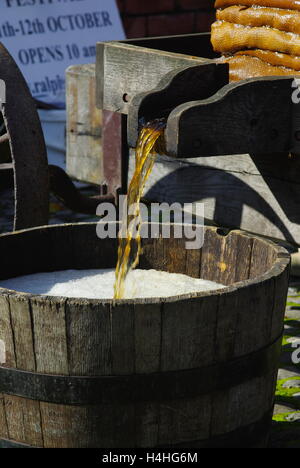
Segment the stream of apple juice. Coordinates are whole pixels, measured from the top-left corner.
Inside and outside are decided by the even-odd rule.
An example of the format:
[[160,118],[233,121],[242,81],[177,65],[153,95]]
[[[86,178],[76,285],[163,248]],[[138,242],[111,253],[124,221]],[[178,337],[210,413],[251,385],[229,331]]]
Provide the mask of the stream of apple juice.
[[[125,291],[125,281],[128,273],[138,265],[141,252],[141,237],[140,233],[142,220],[140,210],[140,202],[146,182],[150,175],[154,165],[157,152],[160,152],[158,148],[161,142],[165,126],[165,120],[161,119],[157,119],[145,125],[140,132],[135,152],[135,170],[128,189],[127,200],[127,208],[124,212],[119,234],[118,247],[118,259],[116,269],[116,275],[114,287],[114,299],[123,299]],[[131,206],[130,214],[128,212]]]

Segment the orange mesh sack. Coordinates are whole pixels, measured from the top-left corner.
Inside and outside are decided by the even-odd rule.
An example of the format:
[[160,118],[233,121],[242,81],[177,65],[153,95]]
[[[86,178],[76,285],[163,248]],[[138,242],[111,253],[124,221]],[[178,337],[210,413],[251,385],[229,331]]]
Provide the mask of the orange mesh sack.
[[223,54],[224,60],[230,64],[230,77],[232,81],[251,77],[271,75],[300,75],[300,2],[296,0],[216,0],[217,10],[216,14],[217,20],[212,26],[212,43],[214,50]]
[[234,5],[251,6],[257,6],[277,8],[297,10],[300,11],[300,5],[299,0],[237,0],[215,0],[215,8],[222,8]]

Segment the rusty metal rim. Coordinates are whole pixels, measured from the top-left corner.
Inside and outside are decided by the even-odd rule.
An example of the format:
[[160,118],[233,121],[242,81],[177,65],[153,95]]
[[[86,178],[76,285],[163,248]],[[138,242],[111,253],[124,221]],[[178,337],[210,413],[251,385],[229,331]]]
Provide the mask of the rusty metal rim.
[[281,350],[282,334],[274,342],[254,352],[224,362],[220,362],[199,368],[144,374],[105,376],[75,376],[53,375],[24,371],[12,368],[0,367],[0,393],[56,404],[69,405],[92,405],[121,402],[154,401],[164,401],[191,398],[220,391],[231,388],[253,379],[261,377],[277,370]]

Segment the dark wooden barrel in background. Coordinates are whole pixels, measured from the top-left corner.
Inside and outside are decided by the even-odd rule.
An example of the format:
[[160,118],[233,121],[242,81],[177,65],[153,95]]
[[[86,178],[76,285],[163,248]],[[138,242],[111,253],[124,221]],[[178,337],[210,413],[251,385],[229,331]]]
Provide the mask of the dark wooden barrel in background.
[[[145,239],[140,267],[183,273],[223,283],[229,287],[218,292],[193,294],[179,297],[121,301],[55,298],[38,296],[0,289],[0,447],[102,447],[106,448],[129,447],[247,447],[264,446],[271,420],[289,274],[289,257],[286,251],[270,242],[236,231],[225,234],[215,228],[206,228],[203,249],[185,250],[185,239]],[[0,236],[0,279],[37,272],[68,269],[113,268],[116,263],[116,240],[96,238],[96,224],[76,224],[32,229]]]

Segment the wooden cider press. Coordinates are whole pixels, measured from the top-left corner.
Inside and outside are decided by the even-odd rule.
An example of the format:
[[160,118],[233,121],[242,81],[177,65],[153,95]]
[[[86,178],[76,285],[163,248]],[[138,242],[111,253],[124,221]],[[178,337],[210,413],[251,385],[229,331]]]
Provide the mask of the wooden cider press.
[[209,33],[192,35],[98,43],[96,70],[97,106],[104,110],[103,158],[104,172],[108,192],[114,194],[121,190],[125,191],[133,169],[134,159],[128,155],[136,145],[141,124],[157,118],[167,119],[165,131],[165,154],[158,157],[144,193],[145,199],[171,203],[176,202],[187,203],[204,202],[206,220],[229,229],[238,228],[285,242],[296,248],[300,245],[300,166],[300,94],[297,81],[294,76],[254,78],[229,84],[229,66],[217,60],[211,46]]

